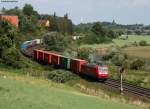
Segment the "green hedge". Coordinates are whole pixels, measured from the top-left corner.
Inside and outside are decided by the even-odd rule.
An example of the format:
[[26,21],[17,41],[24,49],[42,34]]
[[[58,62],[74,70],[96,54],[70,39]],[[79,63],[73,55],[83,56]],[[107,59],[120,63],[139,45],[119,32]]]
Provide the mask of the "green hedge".
[[145,41],[143,40],[139,42],[139,45],[142,46],[148,46],[148,43]]
[[74,80],[78,77],[76,75],[71,72],[62,70],[55,70],[51,72],[48,74],[48,79],[52,80],[52,81],[60,83],[64,83],[71,80]]

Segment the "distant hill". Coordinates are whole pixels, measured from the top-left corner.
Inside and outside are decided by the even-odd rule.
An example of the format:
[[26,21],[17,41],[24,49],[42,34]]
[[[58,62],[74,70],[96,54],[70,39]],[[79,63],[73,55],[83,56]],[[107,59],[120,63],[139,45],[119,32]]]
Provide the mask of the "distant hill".
[[[147,30],[150,30],[150,24],[149,26],[145,26],[142,24],[134,24],[128,25],[118,24],[114,21],[112,22],[100,22],[103,27],[114,30],[115,31],[121,31],[125,33],[132,34],[145,34],[143,33],[148,34],[150,34],[150,33],[144,33],[149,31]],[[74,26],[74,28],[75,32],[80,33],[85,33],[89,31],[92,27],[94,23],[95,23],[97,22],[94,22],[90,23],[82,23]]]

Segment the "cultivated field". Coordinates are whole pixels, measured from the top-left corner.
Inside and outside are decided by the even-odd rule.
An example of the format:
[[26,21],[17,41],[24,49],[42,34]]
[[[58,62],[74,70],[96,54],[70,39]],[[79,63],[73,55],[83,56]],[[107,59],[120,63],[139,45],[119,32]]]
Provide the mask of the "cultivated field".
[[81,45],[81,48],[84,47],[98,48],[109,47],[115,45],[119,46],[120,47],[125,46],[123,45],[128,45],[136,41],[137,42],[139,42],[143,40],[148,41],[146,42],[150,43],[150,35],[144,35],[146,36],[138,35],[130,35],[127,40],[119,39],[114,39],[112,43],[104,44],[100,44],[86,45]]
[[148,59],[146,58],[150,59],[150,46],[146,46],[142,47],[129,47],[122,50],[122,52],[128,54],[126,55],[137,57],[144,58]]

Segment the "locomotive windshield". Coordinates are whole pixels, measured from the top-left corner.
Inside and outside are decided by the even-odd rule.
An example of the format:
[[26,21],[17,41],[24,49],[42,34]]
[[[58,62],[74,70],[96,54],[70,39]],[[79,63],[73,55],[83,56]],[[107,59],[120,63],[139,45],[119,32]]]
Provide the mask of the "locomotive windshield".
[[100,70],[103,71],[107,71],[109,69],[106,67],[100,67]]
[[99,67],[99,74],[107,74],[108,72],[108,68],[106,67]]

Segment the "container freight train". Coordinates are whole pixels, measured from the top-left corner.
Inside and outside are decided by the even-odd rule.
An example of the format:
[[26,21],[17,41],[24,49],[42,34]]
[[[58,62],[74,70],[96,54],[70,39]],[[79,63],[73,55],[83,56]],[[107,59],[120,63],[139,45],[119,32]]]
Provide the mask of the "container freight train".
[[49,65],[54,65],[55,67],[64,69],[69,70],[77,74],[81,75],[85,75],[91,78],[92,78],[99,80],[103,80],[101,81],[107,80],[108,76],[109,78],[108,70],[108,66],[106,65],[100,66],[95,64],[91,64],[87,62],[89,61],[79,59],[75,59],[66,57],[52,52],[41,50],[37,50],[39,49],[35,50],[34,49],[33,56],[34,60],[39,61],[37,62],[43,63]]

